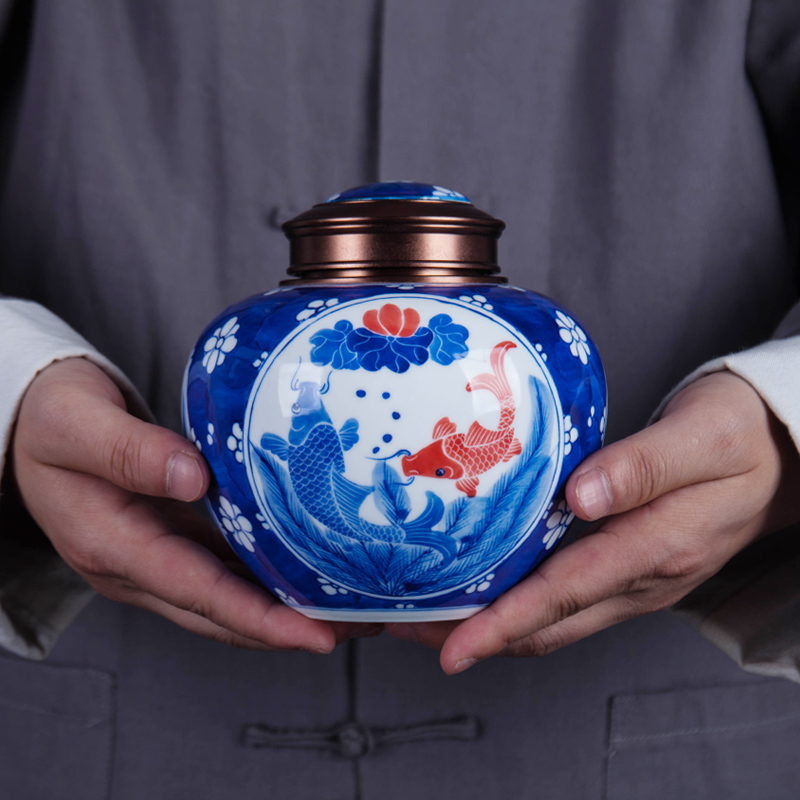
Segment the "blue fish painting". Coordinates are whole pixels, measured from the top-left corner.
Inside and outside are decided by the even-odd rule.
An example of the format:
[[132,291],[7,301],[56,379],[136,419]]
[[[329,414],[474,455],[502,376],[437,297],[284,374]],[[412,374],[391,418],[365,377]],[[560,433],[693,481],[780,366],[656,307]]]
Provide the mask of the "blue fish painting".
[[[382,542],[393,545],[410,544],[429,547],[441,554],[443,566],[456,558],[458,543],[446,534],[432,529],[444,516],[444,504],[434,493],[428,493],[426,509],[410,523],[396,515],[384,525],[374,523],[360,517],[360,509],[365,500],[376,491],[376,487],[357,484],[346,477],[344,454],[358,442],[358,421],[353,418],[347,419],[338,431],[334,426],[321,398],[329,390],[329,380],[323,385],[317,382],[293,380],[291,388],[299,393],[292,407],[292,421],[287,440],[273,433],[262,434],[260,441],[261,449],[287,464],[293,491],[298,501],[308,514],[331,531],[360,543]],[[380,487],[376,502],[379,508],[385,506],[386,489]],[[258,454],[265,463],[264,454]]]

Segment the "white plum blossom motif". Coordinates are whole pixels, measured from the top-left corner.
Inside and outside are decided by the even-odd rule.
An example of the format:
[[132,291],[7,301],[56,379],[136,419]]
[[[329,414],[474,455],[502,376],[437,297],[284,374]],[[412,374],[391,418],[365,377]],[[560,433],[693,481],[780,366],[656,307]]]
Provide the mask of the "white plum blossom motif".
[[284,591],[277,587],[273,587],[273,593],[279,597],[284,603],[295,605],[299,605],[299,602],[295,598]]
[[321,590],[326,594],[330,596],[334,596],[337,594],[348,594],[348,591],[342,587],[337,586],[333,584],[328,580],[320,577],[316,578],[320,586]]
[[575,516],[567,504],[563,499],[549,516],[546,522],[547,532],[543,538],[543,542],[547,550],[551,549],[555,544],[562,537],[573,520]]
[[567,455],[571,452],[573,444],[576,442],[579,436],[577,427],[574,427],[571,419],[571,415],[566,415],[564,418],[564,454]]
[[466,594],[471,594],[477,591],[482,592],[489,588],[491,584],[491,582],[495,577],[495,573],[490,573],[477,582],[468,587],[465,591]]
[[542,343],[534,343],[534,347],[537,353],[539,354],[543,361],[547,361],[548,357],[546,352],[544,352]]
[[256,513],[256,518],[264,529],[268,531],[271,530],[268,523],[265,518],[260,513]]
[[570,353],[579,359],[586,366],[590,352],[587,342],[587,337],[583,331],[572,318],[557,310],[556,313],[556,322],[559,328],[559,334],[562,340],[569,345]]
[[431,196],[439,199],[448,200],[454,200],[464,202],[468,202],[467,197],[456,191],[435,185],[432,186]]
[[411,603],[398,603],[393,606],[397,609],[412,609],[416,607],[415,604]]
[[336,298],[329,298],[327,301],[319,299],[315,300],[309,302],[304,310],[300,312],[296,315],[296,321],[302,321],[307,320],[323,309],[332,307],[338,304],[339,300]]
[[213,445],[214,441],[214,427],[213,423],[208,423],[207,427],[207,431],[206,440],[209,445]]
[[260,355],[252,362],[252,366],[257,369],[261,367],[269,355],[269,351],[262,351]]
[[189,437],[190,441],[196,446],[198,450],[202,451],[202,445],[197,436],[194,428],[190,428]]
[[495,308],[490,304],[485,296],[476,294],[471,296],[467,295],[460,296],[458,300],[480,307],[487,311],[491,311]]
[[243,463],[244,458],[243,447],[243,432],[239,422],[235,422],[232,427],[231,435],[228,436],[227,441],[227,448],[234,453],[235,458],[238,463]]
[[[604,437],[607,417],[607,408],[604,407],[603,412],[598,425],[601,437]],[[590,416],[587,420],[587,426],[592,427],[596,413],[595,405],[590,408]]]
[[255,538],[252,534],[252,525],[249,520],[243,516],[239,507],[233,504],[226,498],[223,495],[220,499],[220,511],[222,524],[235,541],[250,552],[254,552],[254,546]]
[[210,375],[217,366],[224,362],[226,354],[231,352],[236,347],[237,341],[235,334],[239,331],[238,317],[232,317],[222,326],[216,329],[212,335],[205,343],[204,348],[205,354],[201,362]]
[[412,290],[417,288],[417,286],[413,284],[386,284],[387,288],[393,288],[398,290],[407,291]]

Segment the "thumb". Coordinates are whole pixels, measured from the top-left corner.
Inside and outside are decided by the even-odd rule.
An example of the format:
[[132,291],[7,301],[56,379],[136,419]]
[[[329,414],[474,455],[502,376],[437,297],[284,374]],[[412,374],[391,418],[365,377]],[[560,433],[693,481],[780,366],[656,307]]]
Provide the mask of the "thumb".
[[26,398],[21,409],[16,439],[33,459],[52,466],[95,475],[131,492],[192,502],[204,496],[209,484],[209,471],[204,459],[190,442],[176,433],[156,425],[145,422],[129,414],[115,385],[101,370],[85,362],[72,366],[66,366],[51,375],[55,380],[42,380]]
[[209,483],[209,472],[205,461],[197,450],[188,440],[169,430],[140,420],[112,407],[98,429],[93,447],[86,450],[85,471],[98,475],[131,492],[160,497],[167,497],[186,502],[197,501],[207,492]]
[[750,466],[743,457],[742,443],[745,437],[737,427],[735,417],[730,415],[725,419],[712,408],[690,401],[648,428],[597,452],[584,461],[567,482],[566,493],[568,503],[577,516],[585,520],[595,520],[608,515],[621,513],[644,505],[674,490],[697,483],[715,480],[746,471]]

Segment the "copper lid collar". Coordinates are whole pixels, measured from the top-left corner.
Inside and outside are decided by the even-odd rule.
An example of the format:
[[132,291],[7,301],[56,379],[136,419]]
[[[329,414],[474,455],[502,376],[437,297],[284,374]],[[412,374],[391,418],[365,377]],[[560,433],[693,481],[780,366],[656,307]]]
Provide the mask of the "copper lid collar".
[[497,240],[505,226],[503,222],[467,203],[446,201],[382,199],[323,203],[285,223],[283,229],[290,241],[291,265],[288,270],[290,277],[281,284],[332,282],[339,284],[372,282],[505,283],[506,279],[498,275]]

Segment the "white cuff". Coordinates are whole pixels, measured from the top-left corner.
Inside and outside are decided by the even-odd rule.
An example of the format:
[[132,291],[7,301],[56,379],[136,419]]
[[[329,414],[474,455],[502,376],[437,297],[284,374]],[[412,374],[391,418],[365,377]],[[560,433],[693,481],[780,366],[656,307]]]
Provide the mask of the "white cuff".
[[670,399],[689,384],[711,373],[727,370],[746,380],[755,389],[772,412],[787,428],[796,447],[800,452],[800,335],[784,339],[772,340],[750,349],[712,360],[701,366],[681,381],[661,402],[651,418],[651,422],[659,418]]

